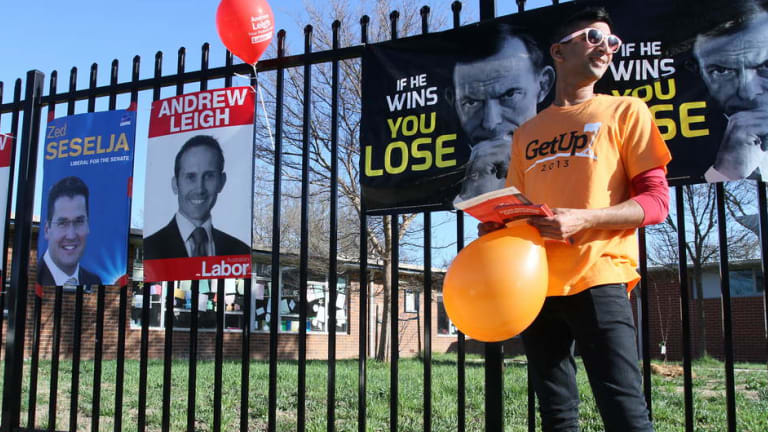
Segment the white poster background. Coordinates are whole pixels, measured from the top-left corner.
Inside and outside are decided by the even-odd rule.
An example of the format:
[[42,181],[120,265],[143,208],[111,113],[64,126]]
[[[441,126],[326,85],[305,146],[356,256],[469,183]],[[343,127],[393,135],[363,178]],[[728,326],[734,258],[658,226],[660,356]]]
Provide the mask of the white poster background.
[[[5,229],[7,221],[6,219],[7,207],[7,200],[9,187],[10,167],[0,167],[0,220],[2,223],[0,226],[0,245],[5,245],[4,241]],[[0,271],[2,271],[2,260],[0,260]]]
[[223,151],[226,182],[211,212],[212,223],[213,227],[237,238],[249,245],[251,244],[251,214],[252,184],[253,174],[252,147],[253,125],[239,125],[186,132],[150,138],[147,147],[147,162],[144,219],[144,236],[147,237],[167,225],[178,209],[178,200],[172,189],[175,158],[182,145],[190,138],[197,135],[210,135],[218,141]]
[[[2,154],[0,158],[3,164],[7,163],[7,166],[0,166],[0,246],[4,245],[4,238],[8,220],[6,220],[7,208],[10,203],[7,202],[10,185],[10,174],[11,170],[10,165],[15,162],[11,159],[12,149],[15,144],[12,135],[0,134],[0,151]],[[0,260],[0,271],[3,271],[2,264],[3,260]],[[0,287],[1,292],[3,287]]]

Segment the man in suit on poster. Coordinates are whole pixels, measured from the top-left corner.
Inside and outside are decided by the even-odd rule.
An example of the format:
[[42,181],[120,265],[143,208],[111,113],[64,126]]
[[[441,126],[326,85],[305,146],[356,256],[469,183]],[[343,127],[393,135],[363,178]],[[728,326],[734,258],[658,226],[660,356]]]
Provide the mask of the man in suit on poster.
[[178,210],[168,224],[144,240],[145,259],[158,259],[224,255],[241,255],[250,253],[250,247],[244,242],[213,227],[210,212],[226,182],[223,151],[215,138],[208,135],[196,135],[185,142],[175,157],[174,176],[172,180],[172,189],[178,200]]
[[727,6],[733,16],[714,28],[697,36],[694,43],[693,52],[700,73],[710,95],[722,111],[726,126],[713,164],[705,174],[705,179],[710,182],[756,177],[761,176],[763,180],[768,179],[768,95],[768,26],[768,13],[765,8],[765,1],[745,0],[735,0]]
[[474,45],[470,56],[459,60],[455,66],[453,74],[453,101],[461,126],[469,140],[472,148],[461,190],[455,201],[463,200],[504,187],[509,159],[512,135],[518,126],[537,114],[537,105],[543,101],[552,88],[555,76],[554,69],[545,63],[545,57],[534,39],[526,34],[514,31],[509,25],[501,24],[485,34],[475,36],[489,42],[483,46]]
[[89,191],[87,186],[80,178],[72,176],[63,178],[53,185],[48,195],[46,219],[43,230],[43,234],[48,243],[47,249],[39,262],[37,279],[40,284],[46,286],[57,286],[98,285],[102,283],[99,276],[87,270],[79,264],[85,249],[89,232]]

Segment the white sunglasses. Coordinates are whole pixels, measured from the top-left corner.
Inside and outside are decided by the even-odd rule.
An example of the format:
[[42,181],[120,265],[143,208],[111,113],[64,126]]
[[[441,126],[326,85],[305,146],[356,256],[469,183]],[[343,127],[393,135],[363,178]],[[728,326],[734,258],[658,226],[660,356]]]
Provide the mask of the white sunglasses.
[[607,40],[607,46],[611,53],[614,53],[618,51],[622,43],[621,39],[618,36],[611,34],[606,35],[602,30],[595,28],[585,28],[570,34],[562,38],[558,43],[565,43],[583,34],[586,34],[585,41],[591,46],[596,46],[602,44],[604,40]]

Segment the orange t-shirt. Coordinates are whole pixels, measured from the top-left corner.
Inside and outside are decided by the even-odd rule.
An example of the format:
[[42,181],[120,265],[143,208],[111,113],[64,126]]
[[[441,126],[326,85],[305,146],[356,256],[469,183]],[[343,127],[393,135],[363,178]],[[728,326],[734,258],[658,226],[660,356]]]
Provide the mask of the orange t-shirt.
[[[604,208],[618,204],[630,198],[631,180],[634,176],[653,168],[666,166],[671,157],[645,103],[638,98],[597,95],[591,99],[576,106],[560,107],[552,105],[518,128],[514,134],[507,183],[516,187],[534,202],[545,203],[552,208]],[[549,273],[548,296],[572,295],[596,285],[612,283],[627,283],[630,291],[640,279],[637,271],[638,251],[636,230],[608,230],[590,229],[572,236],[573,243],[546,241]]]

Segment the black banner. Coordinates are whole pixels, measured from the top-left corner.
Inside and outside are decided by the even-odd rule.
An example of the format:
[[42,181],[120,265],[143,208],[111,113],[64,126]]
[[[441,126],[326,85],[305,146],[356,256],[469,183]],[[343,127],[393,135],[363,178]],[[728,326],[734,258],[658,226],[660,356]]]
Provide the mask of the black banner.
[[768,14],[763,0],[647,0],[642,2],[622,1],[603,2],[573,2],[512,15],[450,31],[369,45],[363,57],[363,103],[361,163],[361,185],[369,213],[453,208],[453,203],[503,186],[509,161],[511,136],[516,128],[552,102],[555,78],[549,54],[551,33],[562,19],[587,6],[605,6],[614,21],[612,31],[624,41],[605,76],[595,85],[598,93],[636,96],[647,103],[674,157],[668,168],[668,179],[675,184],[755,178],[768,175],[768,35]]

